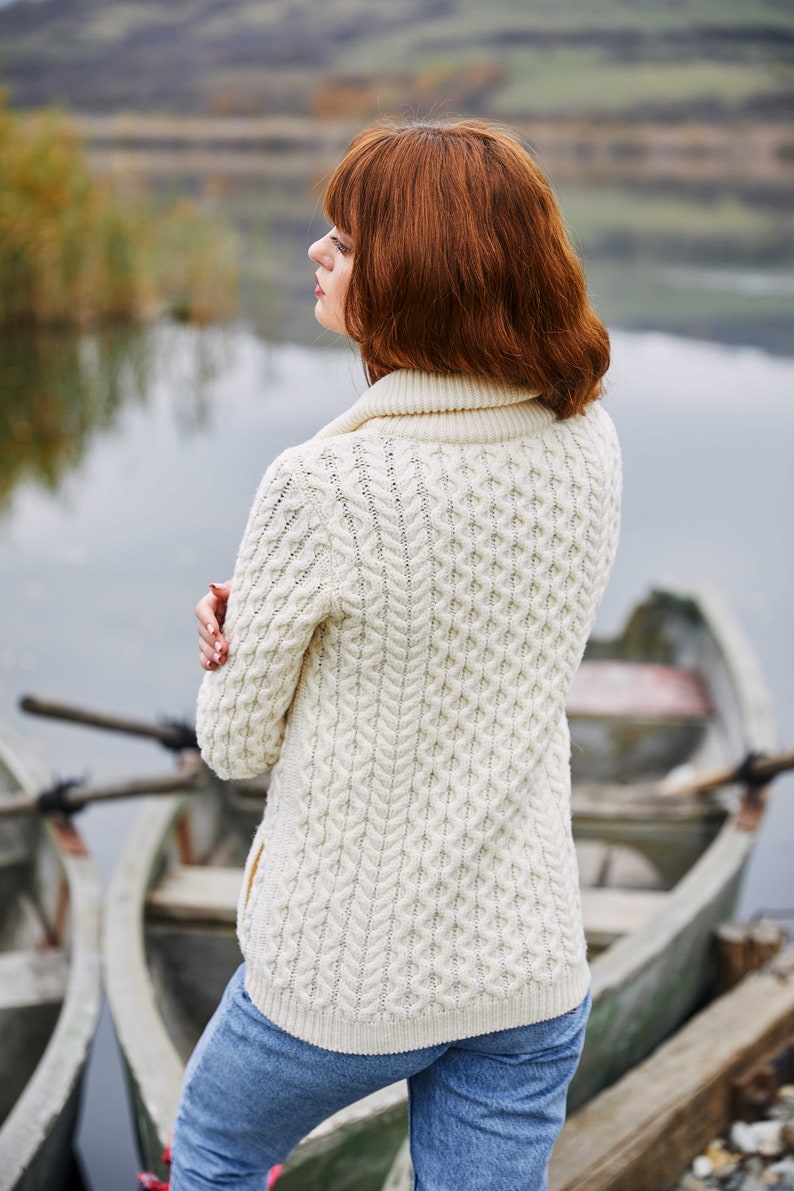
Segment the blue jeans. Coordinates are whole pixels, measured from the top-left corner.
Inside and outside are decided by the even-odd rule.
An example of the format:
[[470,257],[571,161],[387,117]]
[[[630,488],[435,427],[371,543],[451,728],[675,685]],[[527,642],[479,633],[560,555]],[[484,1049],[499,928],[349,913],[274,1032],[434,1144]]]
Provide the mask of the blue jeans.
[[546,1191],[548,1160],[564,1119],[567,1088],[578,1064],[590,1007],[589,994],[578,1008],[551,1020],[407,1052],[382,1055],[352,1055],[326,1050],[292,1037],[267,1019],[253,1004],[244,988],[245,965],[240,965],[187,1065],[173,1136],[170,1191],[204,1191],[217,1187],[264,1191],[269,1168],[284,1161],[294,1146],[322,1120],[371,1092],[402,1079],[408,1079],[410,1138],[416,1191]]

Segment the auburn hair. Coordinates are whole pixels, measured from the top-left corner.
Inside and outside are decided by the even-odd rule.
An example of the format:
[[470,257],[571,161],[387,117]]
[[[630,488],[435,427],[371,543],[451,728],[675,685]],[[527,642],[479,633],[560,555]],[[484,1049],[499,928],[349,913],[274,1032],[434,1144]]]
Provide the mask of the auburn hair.
[[400,368],[483,376],[534,389],[560,418],[572,417],[603,392],[602,378],[609,364],[609,337],[588,301],[583,269],[568,239],[554,194],[545,176],[514,135],[482,120],[462,119],[439,122],[378,123],[357,135],[329,180],[325,196],[326,216],[353,241],[353,260],[345,307],[346,330],[359,346],[369,384]]

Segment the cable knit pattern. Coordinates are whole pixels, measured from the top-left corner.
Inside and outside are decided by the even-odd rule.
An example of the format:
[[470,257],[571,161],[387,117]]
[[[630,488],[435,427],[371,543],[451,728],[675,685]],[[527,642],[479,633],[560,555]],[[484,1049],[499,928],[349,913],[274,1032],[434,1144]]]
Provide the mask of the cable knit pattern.
[[240,897],[238,931],[247,966],[246,989],[260,1010],[288,1032],[328,1049],[362,1053],[390,1053],[540,1020],[575,1008],[589,983],[570,820],[570,765],[565,700],[601,600],[618,541],[620,455],[611,419],[597,402],[579,417],[559,422],[531,393],[485,380],[404,372],[388,375],[312,440],[286,452],[269,468],[256,497],[238,556],[227,620],[229,663],[203,679],[197,726],[204,759],[223,777],[242,778],[273,766],[267,807],[250,852]]

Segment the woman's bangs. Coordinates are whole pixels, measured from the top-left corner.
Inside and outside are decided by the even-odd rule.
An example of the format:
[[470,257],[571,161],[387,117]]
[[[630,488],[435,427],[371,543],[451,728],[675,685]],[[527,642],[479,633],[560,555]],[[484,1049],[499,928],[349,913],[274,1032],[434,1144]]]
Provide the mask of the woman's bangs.
[[355,163],[350,160],[351,154],[348,154],[334,171],[328,183],[324,198],[324,204],[326,217],[332,225],[355,240],[357,239],[358,223],[357,215],[359,204],[360,180],[356,177]]

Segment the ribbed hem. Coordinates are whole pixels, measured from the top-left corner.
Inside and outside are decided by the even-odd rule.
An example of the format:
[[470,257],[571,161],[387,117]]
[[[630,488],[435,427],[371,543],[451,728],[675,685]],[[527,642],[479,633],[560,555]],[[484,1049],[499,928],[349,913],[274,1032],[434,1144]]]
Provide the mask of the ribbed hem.
[[267,975],[260,972],[248,960],[245,988],[254,1005],[271,1021],[289,1034],[322,1048],[343,1053],[376,1055],[398,1053],[543,1021],[570,1011],[582,1003],[590,985],[590,973],[587,964],[568,969],[563,977],[551,986],[529,985],[521,995],[504,1002],[486,998],[470,1004],[465,1009],[430,1012],[403,1020],[384,1017],[366,1022],[346,1020],[332,1010],[314,1013],[297,1004],[289,994],[279,994],[270,989]]

